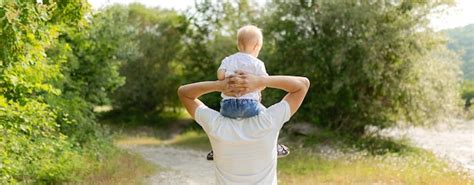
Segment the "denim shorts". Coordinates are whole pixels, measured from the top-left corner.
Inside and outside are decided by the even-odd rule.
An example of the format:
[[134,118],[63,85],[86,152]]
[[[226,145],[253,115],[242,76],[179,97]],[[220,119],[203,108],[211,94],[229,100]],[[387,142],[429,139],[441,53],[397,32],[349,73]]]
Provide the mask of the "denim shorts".
[[252,99],[225,99],[221,101],[221,107],[220,112],[223,116],[231,118],[245,118],[252,117],[258,115],[261,109],[260,102],[256,100]]

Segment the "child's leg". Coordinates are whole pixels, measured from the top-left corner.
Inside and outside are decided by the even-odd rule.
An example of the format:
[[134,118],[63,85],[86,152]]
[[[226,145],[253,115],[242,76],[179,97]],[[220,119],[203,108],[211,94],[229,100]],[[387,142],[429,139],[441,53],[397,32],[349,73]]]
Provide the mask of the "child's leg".
[[255,116],[259,113],[261,109],[261,105],[257,100],[249,99],[226,99],[221,101],[221,107],[220,112],[223,116],[231,118],[246,118]]
[[240,113],[238,105],[237,99],[225,99],[221,101],[221,107],[220,111],[221,115],[227,117],[232,118],[236,118],[240,117]]
[[252,117],[258,115],[261,110],[261,105],[259,101],[251,99],[240,99],[237,101],[237,105],[241,111],[241,117],[244,118]]

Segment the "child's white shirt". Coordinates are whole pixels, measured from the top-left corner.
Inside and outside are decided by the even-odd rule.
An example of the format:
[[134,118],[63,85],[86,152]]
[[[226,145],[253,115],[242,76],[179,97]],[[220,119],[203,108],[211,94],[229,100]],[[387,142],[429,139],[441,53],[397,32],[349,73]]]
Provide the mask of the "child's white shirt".
[[[263,62],[257,58],[249,54],[239,52],[230,56],[229,56],[222,60],[219,70],[224,69],[225,71],[225,78],[235,73],[235,71],[239,70],[244,72],[248,74],[251,74],[259,76],[268,76]],[[227,96],[221,93],[222,99],[251,99],[260,100],[260,91],[255,91],[243,95],[238,97]]]

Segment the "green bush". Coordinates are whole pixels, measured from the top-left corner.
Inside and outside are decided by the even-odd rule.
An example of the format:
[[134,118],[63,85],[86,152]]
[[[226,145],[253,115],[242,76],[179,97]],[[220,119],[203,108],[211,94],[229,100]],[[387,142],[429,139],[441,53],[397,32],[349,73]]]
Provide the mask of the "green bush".
[[472,99],[474,99],[474,81],[470,80],[466,80],[463,82],[462,89],[462,97],[465,101],[465,109],[468,110],[472,107]]
[[57,88],[61,90],[61,96],[48,96],[46,99],[48,103],[53,106],[58,115],[58,121],[61,125],[61,131],[67,135],[76,143],[86,143],[95,138],[101,138],[102,130],[98,128],[93,111],[93,106],[98,105],[110,104],[109,95],[120,86],[124,84],[125,78],[119,74],[119,68],[127,61],[132,59],[138,55],[135,49],[135,43],[130,40],[135,33],[135,29],[130,29],[126,23],[127,12],[109,12],[101,11],[92,15],[90,21],[79,26],[73,27],[66,27],[60,36],[56,45],[48,50],[48,56],[54,60],[68,60],[61,65],[62,78],[58,79],[53,83]]
[[474,23],[466,26],[462,27],[445,30],[443,30],[450,39],[448,41],[448,48],[454,51],[459,52],[462,54],[463,63],[462,68],[464,75],[464,79],[470,80],[474,80],[474,45],[472,44],[474,41]]
[[[92,111],[93,105],[107,102],[107,95],[123,82],[123,78],[118,76],[118,67],[120,63],[119,54],[128,55],[119,50],[126,46],[126,41],[112,38],[119,35],[110,33],[111,29],[107,26],[107,19],[100,15],[92,20],[85,19],[90,9],[86,0],[76,0],[70,1],[60,0],[54,2],[48,1],[38,4],[34,1],[10,1],[0,4],[0,79],[0,184],[13,184],[17,183],[34,184],[48,184],[79,180],[80,176],[70,174],[86,174],[89,167],[98,164],[112,146],[102,129],[97,125]],[[117,34],[126,34],[126,30]]]
[[111,14],[117,14],[122,12],[127,15],[121,20],[116,19],[110,22],[117,24],[124,22],[130,28],[137,30],[137,33],[129,40],[136,43],[135,48],[139,54],[133,61],[127,62],[120,68],[120,74],[126,78],[126,83],[113,94],[114,108],[126,111],[132,111],[149,113],[162,111],[166,107],[172,107],[177,105],[177,98],[175,92],[179,84],[179,61],[178,57],[184,48],[182,39],[187,27],[187,21],[185,17],[173,11],[154,8],[148,8],[139,4],[132,4],[127,7],[119,6],[112,6],[102,11]]
[[59,95],[60,91],[47,82],[60,77],[60,61],[51,61],[47,59],[45,49],[53,43],[58,35],[59,26],[47,25],[54,5],[41,5],[29,2],[9,2],[1,5],[0,16],[6,18],[1,20],[0,44],[2,52],[0,56],[0,125],[2,134],[0,134],[0,183],[14,183],[18,181],[51,181],[64,179],[71,170],[71,163],[67,162],[70,155],[80,156],[76,153],[72,155],[71,144],[67,142],[67,137],[59,132],[59,126],[55,121],[56,115],[52,108],[43,101],[46,94]]
[[415,124],[423,124],[432,123],[459,110],[459,91],[460,83],[459,57],[446,49],[442,38],[428,27],[428,16],[432,9],[451,4],[452,0],[434,2],[426,1],[402,1],[398,3],[391,3],[383,1],[369,2],[337,1],[284,2],[275,1],[271,7],[268,16],[264,20],[264,34],[271,49],[263,54],[264,61],[268,61],[267,66],[270,73],[308,76],[311,82],[311,87],[304,103],[295,119],[306,120],[341,131],[357,134],[364,133],[365,126],[372,125],[381,128],[392,126],[399,121]]

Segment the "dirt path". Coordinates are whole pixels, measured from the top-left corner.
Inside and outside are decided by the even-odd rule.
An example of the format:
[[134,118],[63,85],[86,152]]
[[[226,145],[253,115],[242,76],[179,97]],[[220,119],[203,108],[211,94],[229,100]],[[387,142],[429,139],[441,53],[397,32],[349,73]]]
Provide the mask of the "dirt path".
[[214,162],[205,160],[206,152],[197,151],[188,149],[176,148],[165,146],[127,146],[127,148],[142,155],[146,160],[166,169],[147,179],[148,184],[155,185],[211,185],[215,183],[213,163]]
[[421,128],[395,129],[387,130],[387,135],[398,137],[406,136],[411,140],[413,144],[420,147],[431,151],[439,157],[446,159],[452,163],[454,167],[458,167],[460,170],[469,172],[470,174],[474,176],[474,120],[469,121],[455,120],[450,124],[441,124],[431,129]]

